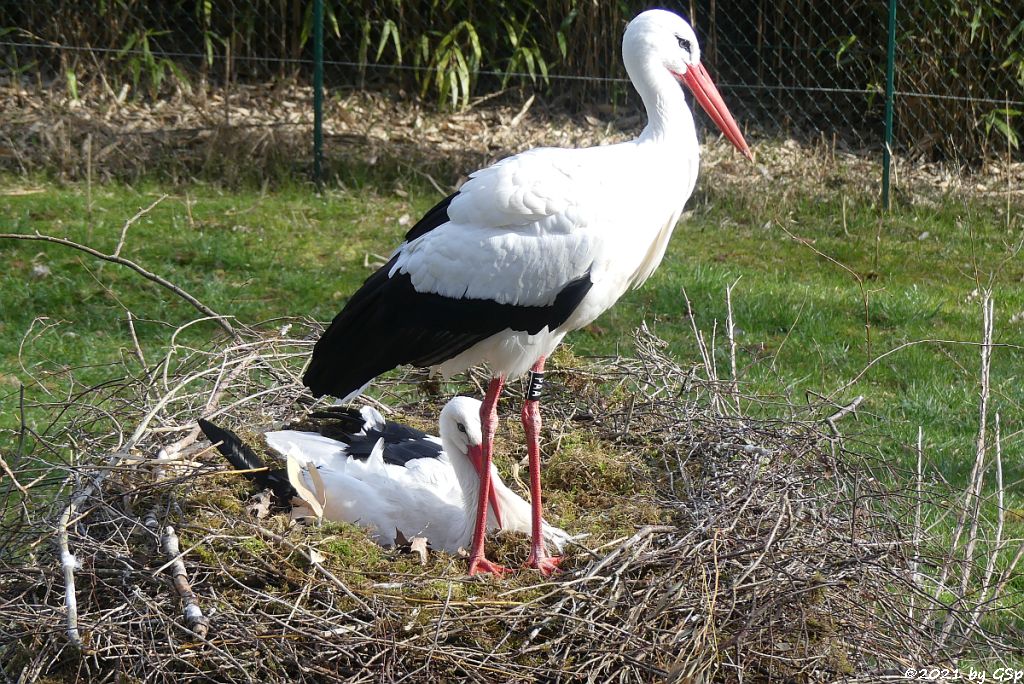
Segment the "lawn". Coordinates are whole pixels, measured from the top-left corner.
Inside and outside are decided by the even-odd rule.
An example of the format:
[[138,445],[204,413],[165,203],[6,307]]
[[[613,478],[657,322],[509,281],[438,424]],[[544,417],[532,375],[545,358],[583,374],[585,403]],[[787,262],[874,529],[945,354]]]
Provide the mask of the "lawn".
[[[981,290],[991,287],[996,304],[995,351],[992,370],[993,408],[1001,413],[1006,450],[1019,445],[1021,410],[1018,386],[1024,359],[1018,347],[1024,308],[1024,265],[1014,250],[1022,235],[1020,207],[950,198],[898,207],[883,215],[866,194],[794,192],[781,199],[754,192],[705,189],[691,203],[658,273],[590,327],[567,338],[576,354],[603,354],[628,349],[631,330],[645,320],[682,361],[699,359],[683,295],[690,299],[697,326],[710,335],[716,326],[720,375],[727,375],[726,290],[732,283],[739,377],[745,393],[783,395],[799,403],[810,392],[832,396],[839,405],[864,394],[861,417],[886,437],[876,446],[906,463],[919,426],[923,426],[927,459],[954,482],[963,482],[970,470],[977,431]],[[51,234],[113,252],[128,218],[161,200],[128,227],[121,255],[174,282],[216,311],[249,322],[299,314],[327,321],[422,212],[438,200],[438,191],[408,178],[329,190],[320,197],[301,184],[268,191],[224,189],[204,184],[181,187],[64,184],[6,177],[0,197],[0,232]],[[100,383],[132,341],[126,312],[131,310],[142,349],[156,349],[197,312],[186,302],[129,270],[60,245],[0,240],[0,255],[7,267],[0,276],[0,426],[15,426],[17,386],[23,382],[31,398],[46,384],[45,371],[56,366],[84,366],[80,379]],[[1007,483],[1024,477],[1024,463],[1007,461]],[[186,331],[196,338],[217,333],[212,323]],[[884,351],[912,343],[860,372]],[[855,385],[835,391],[859,375]]]

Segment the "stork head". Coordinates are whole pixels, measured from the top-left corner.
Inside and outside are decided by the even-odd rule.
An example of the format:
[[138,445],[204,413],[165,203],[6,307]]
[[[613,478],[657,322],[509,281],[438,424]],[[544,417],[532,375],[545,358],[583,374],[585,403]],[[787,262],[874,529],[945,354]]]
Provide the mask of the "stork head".
[[675,13],[665,10],[655,9],[642,12],[627,25],[623,40],[623,58],[628,72],[636,84],[638,75],[652,71],[665,70],[691,91],[697,101],[723,133],[743,155],[752,160],[752,154],[739,128],[706,70],[700,60],[701,54],[695,33],[689,23]]
[[626,28],[623,40],[623,55],[627,61],[632,57],[650,58],[655,57],[664,68],[677,75],[685,74],[690,67],[700,63],[700,47],[693,29],[686,20],[671,11],[659,9],[654,9],[643,12],[630,21]]
[[[449,401],[442,410],[439,422],[440,435],[446,451],[454,451],[467,456],[479,475],[480,471],[482,432],[480,417],[481,402],[475,399],[459,396]],[[449,457],[454,460],[458,454],[449,453]]]
[[[484,462],[482,445],[483,439],[480,411],[482,403],[473,398],[458,396],[449,401],[442,410],[439,422],[439,431],[443,446],[462,485],[468,503],[475,503],[473,492],[477,492],[484,473]],[[496,487],[492,486],[489,492],[490,507],[499,526],[502,524],[502,506]],[[475,479],[464,465],[468,461],[475,473]],[[492,464],[490,476],[500,481]]]

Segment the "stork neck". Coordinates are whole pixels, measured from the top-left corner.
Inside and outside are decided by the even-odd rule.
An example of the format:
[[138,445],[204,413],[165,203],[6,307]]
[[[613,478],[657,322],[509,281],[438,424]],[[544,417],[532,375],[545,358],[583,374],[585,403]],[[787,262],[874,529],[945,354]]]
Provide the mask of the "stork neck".
[[630,74],[634,84],[644,103],[648,117],[648,123],[641,134],[639,140],[644,141],[650,140],[677,146],[685,147],[687,152],[698,150],[694,119],[681,87],[674,77],[663,65],[647,62],[639,75]]
[[442,446],[449,459],[463,493],[463,501],[466,512],[471,514],[468,519],[472,520],[475,516],[477,505],[477,497],[480,487],[480,478],[464,449],[454,444],[442,434]]

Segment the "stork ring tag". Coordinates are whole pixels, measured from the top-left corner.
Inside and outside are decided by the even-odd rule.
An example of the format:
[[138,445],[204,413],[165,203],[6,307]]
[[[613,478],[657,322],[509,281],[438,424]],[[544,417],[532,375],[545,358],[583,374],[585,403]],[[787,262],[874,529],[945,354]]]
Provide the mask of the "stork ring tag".
[[530,371],[526,400],[528,401],[541,399],[544,383],[544,372],[540,372]]

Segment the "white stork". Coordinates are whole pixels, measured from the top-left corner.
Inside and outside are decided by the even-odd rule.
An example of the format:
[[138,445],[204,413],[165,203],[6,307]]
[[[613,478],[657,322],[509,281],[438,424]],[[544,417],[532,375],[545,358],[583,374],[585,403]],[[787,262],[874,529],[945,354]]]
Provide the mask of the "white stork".
[[[481,480],[481,448],[480,401],[466,397],[455,397],[443,408],[439,421],[440,438],[399,423],[387,421],[371,407],[330,412],[324,416],[324,433],[293,430],[267,432],[264,436],[269,446],[282,455],[315,467],[325,489],[324,515],[324,519],[351,522],[366,528],[373,540],[382,545],[394,545],[398,530],[407,538],[426,537],[432,548],[453,552],[469,546],[474,530]],[[200,419],[201,429],[232,464],[261,486],[273,490],[279,503],[288,505],[298,496],[283,469],[266,470],[260,458],[232,432]],[[531,508],[527,502],[506,486],[492,464],[490,470],[490,502],[487,528],[531,533]],[[570,538],[564,530],[542,523],[543,539],[559,551]],[[314,491],[316,486],[307,469],[301,474],[307,488]]]
[[[625,67],[647,110],[648,124],[637,139],[618,144],[584,149],[537,148],[509,157],[472,174],[459,190],[433,208],[410,230],[387,264],[367,279],[317,342],[303,380],[315,396],[355,397],[376,376],[404,363],[433,368],[447,376],[485,362],[493,375],[481,407],[483,475],[486,481],[497,418],[497,401],[505,380],[533,371],[521,416],[527,438],[530,467],[533,541],[528,564],[546,574],[556,571],[560,558],[549,556],[542,542],[538,404],[545,361],[567,332],[586,326],[617,301],[623,293],[642,284],[659,265],[674,227],[695,185],[700,158],[694,120],[679,84],[685,85],[725,135],[749,159],[753,155],[703,65],[695,33],[685,20],[666,10],[649,10],[632,19],[625,31],[622,48]],[[483,483],[468,573],[506,571],[484,557],[485,508],[488,486]]]

